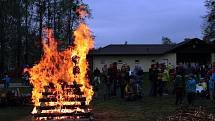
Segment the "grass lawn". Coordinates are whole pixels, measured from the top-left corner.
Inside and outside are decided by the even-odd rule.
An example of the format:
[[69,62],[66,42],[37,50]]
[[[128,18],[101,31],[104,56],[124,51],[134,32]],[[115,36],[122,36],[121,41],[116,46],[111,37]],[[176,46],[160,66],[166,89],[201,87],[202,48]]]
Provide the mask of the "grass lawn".
[[[114,98],[109,100],[104,101],[102,100],[96,100],[94,103],[93,110],[96,121],[154,121],[159,118],[173,113],[177,107],[174,104],[174,97],[172,96],[164,96],[162,97],[145,97],[141,100],[137,101],[126,101],[118,98]],[[30,121],[31,119],[30,113],[33,107],[29,106],[25,106],[23,107],[19,106],[17,107],[1,107],[0,110],[0,121]],[[198,99],[195,103],[197,105],[201,105],[205,106],[207,110],[211,113],[215,114],[215,105],[210,103],[210,101],[206,100],[202,100]]]
[[[174,105],[175,100],[174,95],[159,97],[151,97],[147,96],[148,86],[145,86],[149,84],[148,83],[146,79],[144,82],[145,87],[144,89],[146,93],[145,92],[146,95],[141,99],[143,100],[133,101],[126,101],[118,97],[114,97],[114,98],[108,100],[98,99],[93,102],[93,111],[96,121],[156,121],[156,119],[172,114],[176,110],[177,106]],[[32,106],[20,106],[16,107],[0,107],[0,121],[30,121],[31,119],[30,113],[32,110]],[[198,98],[200,99],[196,99],[195,104],[197,106],[201,105],[205,107],[209,112],[215,114],[215,104],[213,104],[208,100]],[[186,103],[186,101],[184,98],[184,102]]]
[[30,116],[29,115],[32,110],[32,107],[30,106],[19,106],[15,107],[0,107],[0,121],[17,121],[22,119],[26,117],[26,116]]
[[96,105],[95,106],[94,113],[95,111],[95,118],[99,120],[103,120],[110,121],[108,120],[117,121],[151,121],[155,120],[159,117],[165,116],[165,115],[169,114],[175,110],[175,106],[170,102],[174,101],[172,97],[160,97],[156,98],[150,97],[144,97],[144,99],[143,100],[135,101],[130,102],[119,99],[115,99],[103,102],[104,101],[98,101]]
[[[156,119],[170,115],[178,108],[180,108],[173,104],[175,100],[174,96],[165,96],[161,97],[145,97],[141,100],[137,101],[130,101],[130,102],[119,99],[114,99],[106,101],[96,101],[95,103],[94,110],[95,118],[100,121],[156,121]],[[199,105],[206,107],[207,111],[211,113],[215,114],[215,104],[212,104],[209,100],[203,99],[199,99],[195,101],[195,106],[201,106]],[[186,99],[185,102],[186,104]]]

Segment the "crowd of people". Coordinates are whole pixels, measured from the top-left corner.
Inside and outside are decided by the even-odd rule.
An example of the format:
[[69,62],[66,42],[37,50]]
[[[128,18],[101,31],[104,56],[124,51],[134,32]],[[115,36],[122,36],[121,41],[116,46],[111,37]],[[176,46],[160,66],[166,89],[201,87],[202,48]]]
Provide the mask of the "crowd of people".
[[97,88],[101,82],[105,84],[105,95],[109,98],[117,95],[117,91],[119,88],[121,98],[136,98],[139,97],[140,99],[143,93],[142,89],[143,79],[143,70],[140,66],[136,66],[132,72],[128,64],[123,64],[120,69],[117,68],[117,63],[112,63],[114,64],[110,64],[109,67],[106,65],[105,64],[101,71],[97,68],[95,69],[93,74],[94,76],[94,81],[93,83],[95,91],[97,91]]
[[186,95],[188,104],[193,104],[196,95],[202,96],[208,98],[213,102],[214,98],[214,92],[215,68],[215,64],[201,65],[197,63],[179,63],[176,67],[172,67],[174,66],[170,64],[167,65],[161,64],[156,63],[158,64],[152,64],[150,69],[149,70],[149,79],[151,83],[151,87],[150,94],[151,96],[155,96],[158,94],[161,96],[171,94],[175,94],[176,98],[175,101],[175,105],[182,104],[184,98]]
[[102,82],[105,86],[105,95],[109,97],[116,96],[117,90],[120,90],[120,94],[121,98],[128,98],[126,99],[132,98],[132,100],[134,96],[143,97],[143,86],[144,88],[143,81],[147,79],[149,80],[150,84],[149,96],[155,96],[160,95],[158,96],[170,95],[175,94],[176,99],[175,100],[175,105],[182,104],[184,97],[187,97],[188,104],[193,104],[196,95],[200,95],[209,98],[213,103],[214,99],[214,95],[215,68],[215,64],[201,65],[197,63],[180,63],[175,67],[170,63],[166,64],[162,63],[156,63],[152,64],[149,70],[148,77],[145,77],[143,71],[142,67],[137,65],[132,70],[127,64],[123,64],[119,69],[116,62],[109,65],[109,67],[105,64],[101,71],[97,68],[95,69],[93,74],[95,79],[92,81],[92,85],[94,85],[94,90],[96,93],[99,89],[99,86]]
[[174,81],[174,89],[176,97],[176,101],[175,104],[181,104],[184,96],[188,96],[187,97],[188,104],[193,104],[194,98],[195,100],[196,95],[199,95],[210,99],[212,103],[214,100],[214,93],[215,69],[215,64],[201,65],[192,63],[188,63],[184,64],[181,63],[176,67],[175,72],[176,73],[173,73],[175,78]]
[[[215,92],[215,63],[211,64],[203,65],[196,63],[180,63],[174,67],[171,63],[166,64],[162,63],[156,63],[152,64],[146,77],[142,67],[138,65],[131,69],[128,64],[122,64],[120,69],[116,62],[115,62],[109,65],[104,65],[100,71],[97,67],[93,72],[93,80],[90,81],[94,88],[95,96],[96,98],[98,95],[98,90],[102,90],[100,85],[105,85],[102,88],[104,94],[104,98],[109,98],[117,96],[117,92],[120,92],[120,97],[124,99],[128,99],[132,100],[142,98],[143,94],[148,95],[143,91],[143,87],[145,88],[146,85],[143,85],[144,80],[149,80],[149,96],[162,96],[175,94],[176,99],[175,100],[176,105],[183,103],[185,97],[187,97],[188,104],[193,104],[195,99],[196,95],[199,95],[207,98],[214,102]],[[9,74],[5,74],[1,80],[4,85],[4,88],[8,88],[10,83],[13,82],[13,78],[8,75]],[[29,73],[23,73],[21,81],[25,85],[29,85]]]
[[[9,88],[10,84],[10,83],[14,83],[15,81],[14,82],[15,79],[16,78],[7,73],[3,74],[3,76],[4,77],[0,78],[0,84],[4,84],[4,88],[7,88],[5,89]],[[28,86],[30,85],[29,80],[29,74],[26,72],[22,74],[20,79],[22,84]]]

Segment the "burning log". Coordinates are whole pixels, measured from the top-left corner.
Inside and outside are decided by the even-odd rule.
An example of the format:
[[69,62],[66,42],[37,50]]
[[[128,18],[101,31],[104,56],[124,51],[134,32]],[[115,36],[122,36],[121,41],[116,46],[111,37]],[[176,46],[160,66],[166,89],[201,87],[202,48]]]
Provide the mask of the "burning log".
[[75,117],[80,116],[85,118],[89,118],[92,114],[91,113],[87,113],[79,112],[78,113],[76,112],[74,113],[48,113],[34,114],[34,117],[56,117],[69,116],[73,116],[71,117],[77,116]]
[[79,84],[75,84],[77,85],[66,85],[66,88],[79,88],[83,85]]
[[[68,98],[67,101],[71,101],[69,102],[76,101],[85,102],[86,101],[86,97],[80,97],[78,98]],[[41,102],[57,102],[57,98],[42,98],[38,101]]]
[[38,102],[57,102],[57,98],[42,98],[38,100],[40,101]]
[[79,57],[75,55],[75,56],[72,57],[72,62],[76,64],[79,62],[80,57]]
[[42,95],[46,96],[51,95],[58,95],[56,93],[50,92],[42,92]]
[[55,109],[59,107],[61,108],[59,109],[73,109],[77,108],[77,107],[81,109],[85,109],[89,108],[89,106],[83,105],[63,105],[61,106],[37,106],[36,108],[40,110],[46,110]]

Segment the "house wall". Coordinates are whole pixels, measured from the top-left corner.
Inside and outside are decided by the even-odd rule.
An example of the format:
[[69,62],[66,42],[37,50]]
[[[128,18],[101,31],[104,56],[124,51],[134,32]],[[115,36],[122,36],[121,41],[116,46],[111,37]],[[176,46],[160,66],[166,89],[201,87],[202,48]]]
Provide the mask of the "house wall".
[[167,54],[166,54],[162,56],[159,57],[160,62],[162,60],[168,59],[168,62],[174,65],[175,67],[177,63],[176,62],[176,53],[169,53]]
[[121,67],[123,63],[127,63],[130,67],[132,71],[133,70],[136,64],[142,67],[144,71],[144,72],[148,72],[148,71],[150,67],[153,62],[151,61],[154,60],[156,62],[160,62],[169,63],[169,62],[175,66],[176,64],[176,54],[174,53],[168,53],[170,54],[160,55],[139,55],[125,56],[94,56],[93,59],[93,71],[96,67],[99,68],[101,70],[104,65],[107,64],[109,67],[109,63],[110,64],[114,62],[117,62],[118,64],[118,68],[122,68]]
[[211,53],[211,63],[214,63],[215,61],[215,53]]

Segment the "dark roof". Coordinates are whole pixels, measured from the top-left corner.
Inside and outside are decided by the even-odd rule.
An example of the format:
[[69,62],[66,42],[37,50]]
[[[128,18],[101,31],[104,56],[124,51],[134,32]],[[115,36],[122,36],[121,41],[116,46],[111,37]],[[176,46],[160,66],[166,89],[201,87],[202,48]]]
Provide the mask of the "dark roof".
[[177,44],[175,45],[177,46],[175,46],[169,50],[168,51],[168,52],[171,51],[175,50],[189,43],[197,41],[200,42],[206,43],[206,42],[197,38],[192,38],[194,39],[186,39],[183,41]]
[[93,51],[92,52],[93,55],[140,55],[157,54],[162,54],[174,47],[176,45],[172,45],[156,44],[121,44],[123,45],[117,44],[112,44],[107,46],[106,46]]
[[209,50],[211,48],[215,49],[215,44],[208,42],[205,41],[197,38],[192,38],[194,39],[186,39],[183,41],[179,43],[174,47],[168,51],[166,52],[174,52],[178,50],[183,49],[184,46],[191,44],[202,44],[200,45],[204,46]]
[[113,44],[106,46],[102,48],[97,49],[90,52],[90,55],[149,55],[164,54],[169,52],[173,52],[179,49],[184,46],[194,42],[198,42],[203,43],[203,44],[214,48],[215,46],[214,44],[208,43],[205,41],[201,40],[197,38],[192,38],[194,39],[187,39],[182,42],[181,42],[177,44],[169,44],[171,45],[165,44]]

